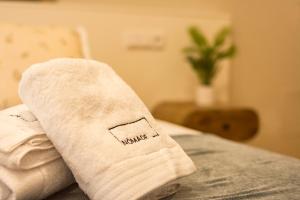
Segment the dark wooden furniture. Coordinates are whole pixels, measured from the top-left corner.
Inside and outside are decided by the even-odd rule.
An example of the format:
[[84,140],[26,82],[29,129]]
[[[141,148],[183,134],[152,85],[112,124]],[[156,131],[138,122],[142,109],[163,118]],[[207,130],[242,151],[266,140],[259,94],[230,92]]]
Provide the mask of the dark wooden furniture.
[[241,141],[249,139],[253,137],[257,133],[259,125],[258,115],[254,110],[246,108],[222,107],[200,107],[190,102],[166,102],[158,105],[154,108],[153,113],[154,117],[163,120],[167,121],[205,132],[213,133],[225,138],[237,141]]

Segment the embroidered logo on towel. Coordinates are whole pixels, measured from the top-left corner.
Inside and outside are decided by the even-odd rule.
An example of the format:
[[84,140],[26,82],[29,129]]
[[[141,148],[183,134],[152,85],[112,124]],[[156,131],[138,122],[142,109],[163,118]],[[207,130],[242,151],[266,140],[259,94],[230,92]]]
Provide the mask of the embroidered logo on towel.
[[11,114],[8,116],[15,117],[24,121],[29,122],[33,122],[37,121],[37,119],[33,114],[28,111],[21,111],[20,113],[16,114]]
[[143,117],[139,119],[132,122],[127,123],[118,125],[113,127],[109,129],[110,133],[121,143],[124,145],[127,145],[137,143],[141,141],[145,140],[159,136],[159,135],[152,127],[145,117]]

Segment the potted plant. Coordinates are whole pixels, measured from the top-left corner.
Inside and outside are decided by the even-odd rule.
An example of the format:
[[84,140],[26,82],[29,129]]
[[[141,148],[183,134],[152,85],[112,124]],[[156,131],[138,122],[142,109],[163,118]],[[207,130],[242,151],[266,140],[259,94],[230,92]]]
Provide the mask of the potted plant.
[[196,91],[196,104],[203,106],[208,106],[213,104],[215,100],[212,84],[215,77],[219,70],[219,62],[224,59],[232,57],[235,55],[236,49],[235,45],[226,41],[230,33],[230,29],[227,27],[222,28],[221,30],[217,32],[212,42],[209,42],[205,36],[200,30],[195,27],[191,27],[187,30],[193,42],[192,46],[186,47],[184,50],[184,52],[188,61],[196,73],[200,82],[200,84]]

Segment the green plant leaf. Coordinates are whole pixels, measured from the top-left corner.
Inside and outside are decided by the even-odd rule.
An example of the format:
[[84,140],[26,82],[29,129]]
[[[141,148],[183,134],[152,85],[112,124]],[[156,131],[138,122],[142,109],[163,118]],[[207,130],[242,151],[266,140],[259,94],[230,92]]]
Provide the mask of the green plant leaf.
[[202,49],[206,47],[207,47],[208,43],[203,33],[195,27],[190,27],[189,29],[189,33],[192,39],[199,48]]
[[215,71],[216,65],[214,61],[215,60],[209,59],[212,57],[201,57],[203,58],[199,59],[199,64],[198,62],[199,67],[197,69],[198,76],[201,80],[202,84],[209,85],[210,85],[214,77],[214,73]]
[[198,66],[198,62],[197,59],[191,56],[187,56],[187,59],[195,71],[196,69],[197,71]]
[[195,27],[190,27],[188,31],[194,44],[188,47],[183,49],[183,51],[186,55],[187,60],[195,71],[198,77],[199,81],[203,84],[207,85],[211,85],[214,78],[220,69],[217,65],[219,60],[225,59],[225,58],[234,56],[236,52],[236,46],[232,45],[224,49],[223,47],[225,43],[226,39],[230,33],[230,29],[226,27],[220,30],[216,35],[212,45],[210,45],[204,34],[199,30]]
[[232,57],[234,56],[236,52],[236,48],[235,45],[231,45],[230,47],[225,50],[218,53],[216,57],[216,60],[224,59],[225,58]]
[[217,48],[223,45],[226,39],[230,32],[230,29],[227,27],[222,28],[218,33],[217,31],[217,33],[214,40],[214,44],[213,46]]
[[208,47],[204,49],[203,48],[202,55],[202,56],[208,59],[212,59],[213,54],[215,53],[215,49],[212,47]]

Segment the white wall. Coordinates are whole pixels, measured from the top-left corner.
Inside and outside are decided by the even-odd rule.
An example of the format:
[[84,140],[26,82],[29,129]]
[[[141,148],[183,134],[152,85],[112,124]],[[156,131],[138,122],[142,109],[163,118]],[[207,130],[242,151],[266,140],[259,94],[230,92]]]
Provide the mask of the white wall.
[[260,115],[261,121],[261,130],[259,136],[249,143],[259,146],[262,146],[269,149],[280,152],[300,157],[300,0],[263,0],[242,1],[234,0],[231,11],[235,30],[235,39],[239,48],[239,53],[233,63],[232,86],[233,102],[238,105],[245,105],[253,107],[257,109]]

